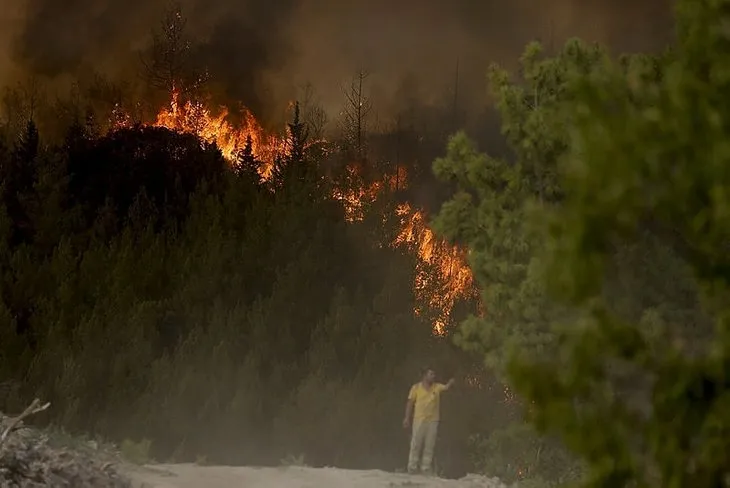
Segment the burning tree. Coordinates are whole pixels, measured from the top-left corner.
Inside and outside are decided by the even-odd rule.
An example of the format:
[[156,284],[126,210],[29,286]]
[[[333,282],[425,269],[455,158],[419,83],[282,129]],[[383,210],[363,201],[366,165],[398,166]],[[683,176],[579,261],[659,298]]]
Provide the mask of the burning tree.
[[195,93],[203,87],[207,77],[204,73],[196,68],[192,60],[192,42],[187,33],[187,19],[183,16],[181,4],[172,2],[166,9],[163,17],[158,28],[152,31],[152,43],[149,49],[141,58],[144,77],[151,86],[167,93],[174,93],[187,97]]

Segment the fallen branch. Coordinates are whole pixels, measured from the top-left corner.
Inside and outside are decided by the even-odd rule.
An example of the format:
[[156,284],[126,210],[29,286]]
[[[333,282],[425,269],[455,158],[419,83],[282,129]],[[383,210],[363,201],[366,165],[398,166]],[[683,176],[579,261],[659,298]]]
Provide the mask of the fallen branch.
[[31,415],[38,413],[45,410],[50,406],[50,402],[43,405],[37,397],[20,415],[11,419],[7,426],[0,436],[0,447],[5,442],[10,432],[16,428],[23,420]]
[[43,405],[37,398],[17,417],[0,417],[0,488],[133,488],[131,480],[119,472],[112,464],[119,461],[117,453],[95,449],[83,449],[68,442],[64,444],[61,439],[51,440],[52,433],[41,431],[23,423],[24,419],[49,407],[50,403]]

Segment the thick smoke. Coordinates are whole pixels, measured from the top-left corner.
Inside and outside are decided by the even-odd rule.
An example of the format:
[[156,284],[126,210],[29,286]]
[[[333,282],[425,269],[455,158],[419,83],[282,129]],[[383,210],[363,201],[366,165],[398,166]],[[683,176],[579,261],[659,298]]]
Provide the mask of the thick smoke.
[[193,57],[197,65],[207,69],[218,92],[230,100],[239,100],[254,109],[261,109],[262,102],[270,98],[261,82],[261,75],[272,69],[282,69],[291,57],[291,44],[285,41],[286,36],[283,27],[296,6],[293,0],[182,0],[177,2],[141,0],[69,0],[62,2],[54,0],[5,0],[17,3],[6,53],[0,59],[6,66],[0,73],[7,75],[17,73],[38,75],[47,80],[56,81],[99,72],[118,80],[131,79],[141,72],[140,53],[150,43],[152,30],[159,27],[167,9],[179,4],[187,21],[188,36],[194,41]]
[[315,0],[301,3],[290,27],[291,36],[301,46],[300,55],[287,66],[289,78],[306,77],[322,88],[323,93],[341,97],[338,86],[362,66],[373,74],[373,82],[380,79],[386,91],[394,92],[405,72],[415,75],[424,90],[435,96],[450,90],[454,82],[457,59],[459,64],[460,82],[464,94],[477,94],[485,90],[485,75],[488,64],[495,61],[510,67],[514,66],[526,43],[537,38],[557,46],[569,37],[577,36],[590,41],[609,42],[616,51],[657,48],[669,41],[671,32],[671,9],[669,0],[513,0],[509,1],[491,0],[374,0],[355,2],[336,0]]
[[[294,5],[294,0],[248,0],[244,8],[223,14],[216,23],[209,37],[202,43],[198,52],[198,64],[205,65],[213,83],[219,83],[222,89],[221,95],[228,100],[242,101],[257,114],[275,102],[263,76],[270,70],[283,68],[293,56],[292,44],[286,41],[283,31],[283,26]],[[271,7],[270,3],[277,3],[276,9]]]
[[[342,101],[341,85],[358,69],[368,70],[372,89],[386,99],[394,94],[405,75],[417,78],[424,96],[440,96],[453,86],[457,59],[463,93],[484,91],[484,73],[489,62],[496,61],[512,67],[526,42],[536,38],[556,45],[573,36],[610,43],[616,50],[653,49],[667,42],[671,32],[671,12],[669,0],[542,0],[513,0],[508,2],[493,0],[373,0],[356,2],[341,0],[184,0],[180,3],[189,21],[190,33],[201,42],[199,58],[204,61],[216,86],[227,98],[239,100],[258,111],[290,99],[301,84],[312,81],[327,109],[336,110]],[[138,51],[149,42],[149,33],[159,22],[167,2],[146,0],[3,0],[4,8],[0,15],[0,42],[8,48],[0,51],[0,80],[7,82],[12,75],[34,73],[54,80],[99,70],[114,78],[131,78],[138,67]]]

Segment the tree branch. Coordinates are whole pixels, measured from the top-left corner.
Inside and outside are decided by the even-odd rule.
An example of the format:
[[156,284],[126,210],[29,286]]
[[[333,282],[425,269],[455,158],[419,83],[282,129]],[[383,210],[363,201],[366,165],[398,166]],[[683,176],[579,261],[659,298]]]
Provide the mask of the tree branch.
[[22,421],[24,419],[32,415],[45,410],[50,407],[50,402],[41,405],[40,401],[37,397],[21,414],[16,417],[12,418],[8,425],[0,436],[0,447],[5,442],[11,431],[17,428]]

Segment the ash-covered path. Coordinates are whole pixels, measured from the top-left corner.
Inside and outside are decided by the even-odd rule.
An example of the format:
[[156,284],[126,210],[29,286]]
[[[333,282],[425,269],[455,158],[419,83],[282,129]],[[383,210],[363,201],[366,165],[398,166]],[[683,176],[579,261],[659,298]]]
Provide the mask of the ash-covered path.
[[349,470],[332,468],[282,467],[271,468],[212,466],[200,466],[192,464],[171,464],[131,468],[127,474],[133,479],[136,488],[274,488],[471,488],[506,488],[498,480],[471,474],[459,480],[449,480],[430,477],[393,473],[376,470]]

